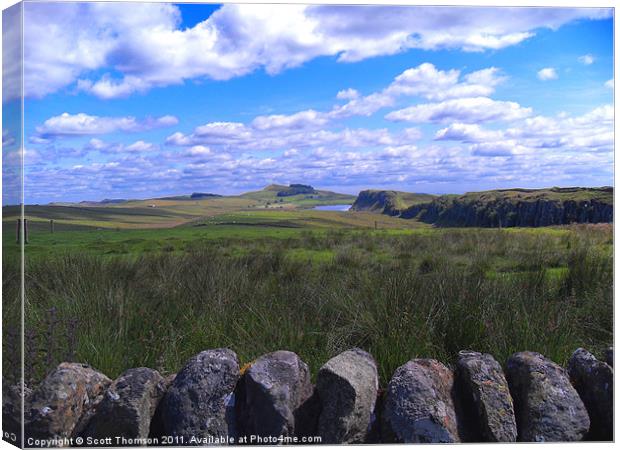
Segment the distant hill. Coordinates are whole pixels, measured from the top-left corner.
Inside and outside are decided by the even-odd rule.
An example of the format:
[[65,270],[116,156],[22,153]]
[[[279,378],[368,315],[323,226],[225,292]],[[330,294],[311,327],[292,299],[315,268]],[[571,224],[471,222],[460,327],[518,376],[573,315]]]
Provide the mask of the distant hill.
[[355,195],[343,194],[325,190],[318,190],[309,185],[297,184],[292,184],[288,186],[272,184],[259,191],[253,191],[242,194],[238,197],[246,198],[266,203],[291,203],[301,207],[312,207],[318,205],[345,204],[352,204],[356,199]]
[[190,195],[184,195],[165,197],[155,199],[158,200],[193,200],[213,198],[219,198],[223,195],[208,193],[193,193]]
[[467,193],[463,195],[441,195],[430,202],[416,204],[406,209],[400,214],[400,218],[413,219],[445,227],[513,227],[517,226],[532,227],[578,223],[607,223],[613,221],[613,187],[589,188],[574,187],[564,188],[555,187],[546,189],[506,189]]
[[394,216],[400,215],[403,211],[412,206],[422,203],[427,203],[433,200],[435,196],[428,194],[420,194],[397,191],[389,190],[365,190],[360,192],[357,198],[350,209],[353,211],[363,211],[374,212]]
[[277,197],[282,197],[298,195],[303,194],[316,194],[317,192],[313,187],[309,185],[297,184],[291,184],[290,186],[277,192]]
[[[105,200],[97,201],[83,201],[79,202],[80,205],[85,206],[109,205],[120,204],[128,202],[130,200],[124,199],[103,199]],[[66,204],[64,203],[53,203],[56,205],[61,205]],[[66,203],[70,205],[72,203]]]

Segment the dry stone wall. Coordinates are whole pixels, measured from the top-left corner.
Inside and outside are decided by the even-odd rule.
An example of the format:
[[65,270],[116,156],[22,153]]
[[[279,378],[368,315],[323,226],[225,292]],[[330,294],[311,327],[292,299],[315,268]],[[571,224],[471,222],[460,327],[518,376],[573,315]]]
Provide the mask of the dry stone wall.
[[[613,349],[607,350],[604,363],[582,348],[575,351],[565,369],[539,353],[521,352],[510,356],[504,369],[491,355],[470,351],[460,351],[454,370],[434,359],[412,359],[397,369],[385,389],[380,389],[376,363],[370,354],[360,349],[351,349],[336,356],[321,366],[313,386],[308,366],[294,352],[278,351],[263,356],[241,370],[237,355],[229,349],[206,350],[191,358],[178,374],[166,377],[149,368],[130,368],[114,381],[85,364],[62,363],[32,390],[25,390],[25,446],[32,447],[166,445],[181,446],[187,445],[313,443],[337,444],[354,443],[438,443],[479,442],[613,440]],[[3,432],[19,435],[19,390],[5,385],[3,395]]]

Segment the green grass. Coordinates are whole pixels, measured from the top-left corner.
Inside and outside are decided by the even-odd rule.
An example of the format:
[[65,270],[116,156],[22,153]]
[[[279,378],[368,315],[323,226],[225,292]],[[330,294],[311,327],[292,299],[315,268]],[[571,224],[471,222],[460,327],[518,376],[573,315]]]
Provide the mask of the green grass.
[[[52,366],[65,359],[88,362],[113,378],[129,367],[149,366],[167,373],[177,371],[190,356],[204,349],[224,346],[234,349],[244,363],[275,349],[295,350],[315,371],[332,356],[355,345],[366,349],[376,357],[383,385],[397,367],[412,357],[433,357],[449,363],[462,348],[490,352],[502,363],[514,351],[537,350],[562,364],[579,345],[598,353],[612,341],[613,264],[612,259],[613,234],[610,226],[578,226],[534,229],[469,229],[397,228],[398,219],[380,217],[395,228],[373,230],[366,216],[315,215],[305,211],[262,212],[252,217],[239,212],[216,217],[219,222],[168,229],[128,230],[65,229],[56,233],[33,232],[27,250],[26,355],[28,380],[39,380]],[[19,318],[17,248],[9,222],[5,231],[3,273],[5,336],[3,350],[8,371],[16,353],[16,341],[6,337]],[[243,220],[254,220],[253,224],[230,224]]]

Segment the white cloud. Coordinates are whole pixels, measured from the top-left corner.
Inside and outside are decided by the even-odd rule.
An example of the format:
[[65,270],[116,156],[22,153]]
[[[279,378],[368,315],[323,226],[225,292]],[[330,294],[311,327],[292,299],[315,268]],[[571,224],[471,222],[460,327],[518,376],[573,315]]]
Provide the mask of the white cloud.
[[203,156],[212,154],[212,152],[208,147],[200,145],[190,147],[187,151],[186,154],[192,156]]
[[348,89],[339,91],[337,94],[336,98],[342,100],[352,100],[358,98],[360,94],[357,90],[350,88]]
[[2,147],[4,148],[13,145],[16,141],[15,139],[9,131],[8,129],[3,129],[2,132]]
[[556,72],[555,68],[543,68],[537,72],[537,76],[540,80],[545,81],[550,80],[554,80],[558,78],[557,72]]
[[579,62],[580,62],[585,65],[590,65],[594,63],[595,59],[595,57],[594,56],[590,54],[585,54],[587,55],[583,55],[578,58]]
[[[418,140],[422,135],[417,128],[407,128],[398,133],[391,133],[386,129],[367,129],[361,128],[353,129],[345,128],[337,131],[317,129],[298,128],[294,123],[289,127],[274,128],[268,127],[262,129],[251,127],[238,123],[233,124],[229,123],[216,122],[203,125],[196,128],[193,133],[186,135],[177,131],[165,140],[168,145],[189,147],[196,146],[222,147],[227,150],[239,152],[244,151],[274,150],[296,148],[308,148],[329,145],[335,148],[350,148],[373,147],[385,145],[400,145]],[[226,129],[231,133],[223,133]],[[236,134],[233,129],[239,130]]]
[[139,140],[130,145],[124,147],[124,150],[128,152],[135,152],[140,153],[149,152],[153,151],[158,150],[158,146],[154,144],[146,142],[142,140]]
[[354,116],[370,116],[379,110],[385,107],[392,106],[394,103],[394,97],[383,92],[378,92],[366,96],[353,98],[343,105],[336,105],[329,113],[329,117],[334,118],[344,118]]
[[396,77],[393,83],[386,89],[387,93],[394,95],[421,95],[427,97],[433,93],[440,90],[446,90],[456,85],[459,78],[460,72],[454,69],[447,71],[437,70],[433,64],[427,63],[423,63],[417,67],[408,69]]
[[21,98],[22,73],[21,42],[21,32],[19,24],[21,23],[21,5],[17,4],[2,11],[2,51],[3,55],[2,62],[2,72],[3,88],[2,101],[5,103]]
[[436,132],[435,139],[438,140],[454,140],[464,142],[477,142],[492,141],[501,139],[502,135],[501,131],[486,130],[475,124],[453,123],[449,127],[441,129]]
[[605,82],[605,87],[606,87],[610,89],[614,89],[614,80],[613,78]]
[[532,154],[544,159],[541,149],[548,152],[561,152],[565,154],[569,151],[582,153],[591,152],[605,152],[613,155],[613,107],[609,105],[604,105],[579,116],[573,117],[563,114],[553,117],[538,116],[526,118],[513,124],[510,128],[498,130],[485,129],[475,124],[468,124],[456,123],[436,132],[435,140],[454,141],[473,144],[469,149],[477,156],[496,156],[514,154]]
[[281,115],[259,116],[252,121],[252,126],[259,130],[293,129],[302,129],[320,127],[326,124],[329,118],[324,113],[320,113],[314,110],[307,110],[295,113],[291,115]]
[[86,79],[81,79],[77,80],[77,90],[82,91],[89,92],[102,99],[108,99],[126,97],[136,92],[145,92],[151,87],[147,82],[134,76],[127,76],[120,80],[114,80],[106,73],[101,79],[94,83],[90,80]]
[[378,6],[334,6],[227,4],[221,7],[205,20],[190,28],[180,29],[180,11],[175,5],[156,3],[30,3],[26,4],[25,87],[27,96],[40,97],[77,83],[77,88],[105,99],[126,96],[155,87],[181,83],[185,80],[207,77],[221,81],[262,69],[272,74],[301,65],[319,56],[336,56],[340,62],[353,62],[376,56],[394,54],[413,48],[431,50],[448,48],[469,51],[495,50],[519,43],[532,36],[537,28],[555,29],[576,19],[598,19],[611,17],[611,9],[579,8],[462,8]]
[[95,150],[100,150],[98,151],[104,150],[108,148],[109,144],[108,144],[101,140],[96,138],[92,138],[87,145],[87,147],[90,151],[90,149]]
[[496,86],[507,78],[500,74],[499,68],[492,67],[469,73],[462,77],[460,71],[453,69],[446,71],[439,70],[432,63],[423,63],[416,67],[407,69],[396,77],[390,85],[381,91],[365,96],[356,95],[348,102],[342,105],[336,105],[328,115],[332,118],[344,118],[357,115],[369,116],[386,107],[393,106],[397,98],[401,96],[417,96],[434,100],[443,100],[449,98],[487,96],[493,93]]
[[511,121],[529,116],[532,112],[531,108],[524,108],[515,102],[494,100],[484,97],[472,97],[447,100],[439,103],[420,104],[391,112],[384,117],[393,121],[404,121],[416,123],[443,123],[451,121],[456,121],[466,123],[477,123],[493,121]]
[[94,116],[83,113],[74,114],[64,113],[63,114],[49,118],[41,125],[36,128],[39,137],[45,138],[61,136],[68,136],[91,135],[106,134],[116,132],[138,132],[158,128],[172,126],[178,124],[178,118],[169,115],[156,118],[147,117],[141,121],[132,116],[122,117],[106,117]]

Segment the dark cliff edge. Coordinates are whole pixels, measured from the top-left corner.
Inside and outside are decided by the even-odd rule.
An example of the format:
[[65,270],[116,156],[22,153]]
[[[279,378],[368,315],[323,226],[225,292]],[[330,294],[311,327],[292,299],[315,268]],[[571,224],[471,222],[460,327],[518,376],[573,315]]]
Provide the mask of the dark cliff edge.
[[354,203],[351,207],[351,211],[361,211],[374,212],[394,216],[399,216],[407,209],[416,205],[423,204],[427,204],[433,200],[435,196],[427,194],[415,194],[404,192],[389,190],[365,190],[360,192]]
[[[394,209],[387,203],[382,212],[380,206],[375,206],[374,211],[398,216],[404,219],[413,219],[443,227],[535,227],[576,223],[609,223],[613,221],[613,187],[589,188],[554,188],[545,189],[512,189],[467,193],[463,195],[443,195],[426,202],[420,202],[394,214]],[[382,198],[376,196],[377,203]]]

